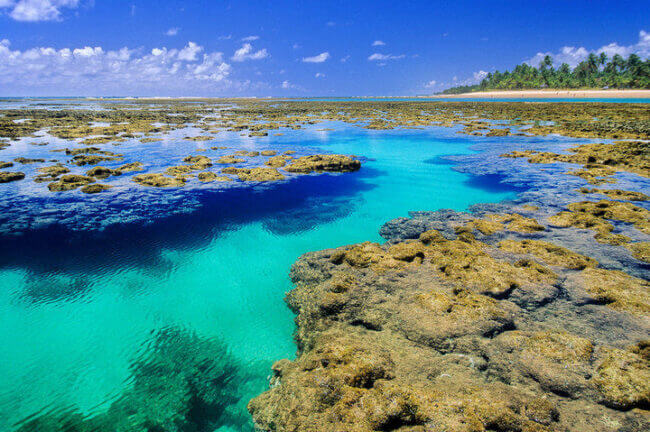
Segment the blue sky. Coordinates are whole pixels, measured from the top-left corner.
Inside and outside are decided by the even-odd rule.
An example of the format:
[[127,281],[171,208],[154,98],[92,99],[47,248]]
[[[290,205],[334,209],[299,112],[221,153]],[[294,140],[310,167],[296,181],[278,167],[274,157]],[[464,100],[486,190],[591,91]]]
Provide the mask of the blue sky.
[[592,51],[627,54],[634,52],[646,58],[650,53],[650,17],[648,1],[316,1],[208,1],[0,0],[0,96],[40,95],[233,96],[333,96],[356,95],[411,95],[432,93],[456,84],[472,83],[488,71],[508,69],[523,61],[535,61],[537,53],[547,53],[573,64]]

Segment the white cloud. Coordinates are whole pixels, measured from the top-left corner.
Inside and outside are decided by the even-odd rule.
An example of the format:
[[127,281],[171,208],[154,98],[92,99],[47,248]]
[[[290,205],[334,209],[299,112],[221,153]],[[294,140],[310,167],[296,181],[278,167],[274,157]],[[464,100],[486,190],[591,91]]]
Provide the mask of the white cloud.
[[319,72],[315,74],[315,78],[321,78],[325,77],[325,74]]
[[231,34],[227,35],[223,35],[218,37],[218,40],[229,40],[233,37],[232,36]]
[[292,47],[294,50],[297,49],[301,48],[301,46],[299,44],[295,43],[294,43]]
[[13,19],[19,21],[26,21],[30,22],[41,21],[51,21],[61,19],[61,10],[66,8],[71,9],[77,8],[79,4],[79,0],[0,0],[0,10],[7,11],[9,16]]
[[304,57],[301,61],[308,63],[322,63],[329,59],[331,57],[330,56],[329,52],[323,52],[323,53],[310,57]]
[[187,47],[181,49],[178,53],[178,59],[186,61],[195,61],[197,58],[197,56],[204,48],[193,42],[189,42]]
[[240,49],[236,50],[234,54],[231,59],[237,62],[242,62],[246,60],[258,60],[263,59],[269,56],[269,55],[266,49],[262,49],[255,52],[251,44],[245,43]]
[[436,80],[432,80],[425,84],[426,89],[427,88],[432,88],[436,86],[437,82]]
[[371,46],[382,46],[386,45],[385,42],[384,42],[380,40],[375,40],[372,44]]
[[292,88],[292,87],[291,83],[287,80],[286,80],[282,82],[281,86],[283,89],[287,89]]
[[62,94],[123,94],[130,91],[135,92],[147,91],[150,95],[168,91],[187,92],[204,90],[211,91],[229,88],[236,84],[228,80],[232,67],[223,60],[223,55],[219,52],[205,52],[204,48],[192,42],[182,49],[154,48],[148,53],[143,53],[141,49],[130,49],[126,47],[118,50],[105,50],[101,47],[88,47],[55,49],[50,47],[40,47],[28,49],[23,51],[11,49],[9,40],[0,40],[0,87],[12,92]]
[[252,35],[245,37],[241,39],[242,41],[249,42],[255,41],[259,39],[260,39],[260,37],[256,35]]
[[637,43],[627,46],[622,46],[615,42],[610,43],[594,50],[589,50],[583,47],[579,47],[563,46],[558,53],[544,52],[539,52],[531,58],[525,61],[528,64],[537,67],[546,55],[550,55],[553,59],[554,65],[557,66],[566,63],[573,67],[588,57],[590,53],[596,53],[605,52],[611,58],[613,55],[618,54],[626,58],[631,54],[637,54],[642,58],[646,58],[650,57],[650,32],[642,30],[639,33],[639,39]]
[[369,62],[370,61],[377,61],[396,60],[401,59],[405,57],[405,55],[397,55],[374,53],[368,57]]
[[350,55],[348,55],[340,59],[340,63],[341,62],[343,63],[348,62],[346,61],[350,59]]
[[180,29],[181,28],[176,27],[174,27],[169,29],[164,33],[168,36],[176,36],[178,33]]

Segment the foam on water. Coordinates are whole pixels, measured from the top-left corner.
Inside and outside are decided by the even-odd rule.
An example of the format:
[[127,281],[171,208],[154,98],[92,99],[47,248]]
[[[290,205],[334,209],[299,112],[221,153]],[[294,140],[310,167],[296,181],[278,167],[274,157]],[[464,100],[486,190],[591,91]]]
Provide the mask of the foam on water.
[[[247,374],[240,384],[242,411],[248,398],[264,390],[272,361],[294,355],[293,316],[282,300],[291,285],[288,275],[291,264],[304,252],[369,240],[382,241],[377,231],[384,222],[413,210],[464,209],[475,203],[496,201],[514,197],[514,189],[503,187],[495,176],[478,181],[444,163],[430,163],[447,154],[471,154],[469,138],[444,130],[375,132],[344,127],[334,132],[303,133],[269,139],[285,145],[299,139],[301,145],[329,152],[353,154],[367,158],[360,172],[341,175],[304,176],[262,189],[238,188],[217,192],[192,190],[199,204],[191,213],[159,218],[154,224],[118,224],[99,232],[72,233],[55,226],[0,240],[0,344],[0,430],[11,430],[19,420],[44,410],[59,411],[72,408],[90,416],[102,412],[132,384],[132,363],[147,353],[153,336],[163,328],[180,328],[207,339],[220,339]],[[242,426],[224,421],[221,430],[241,430]]]

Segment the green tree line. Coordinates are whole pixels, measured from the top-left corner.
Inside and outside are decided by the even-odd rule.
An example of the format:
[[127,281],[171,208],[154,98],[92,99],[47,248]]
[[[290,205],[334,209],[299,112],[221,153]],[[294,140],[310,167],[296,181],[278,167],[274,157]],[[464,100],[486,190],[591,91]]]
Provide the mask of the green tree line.
[[479,91],[495,90],[538,89],[546,88],[551,89],[584,88],[650,89],[650,59],[642,60],[637,54],[632,54],[626,59],[617,53],[610,60],[604,52],[599,54],[591,53],[587,58],[572,69],[566,62],[559,67],[554,69],[552,56],[546,55],[537,68],[524,63],[517,65],[512,72],[506,71],[489,73],[479,84],[454,87],[443,91],[442,94],[454,94]]

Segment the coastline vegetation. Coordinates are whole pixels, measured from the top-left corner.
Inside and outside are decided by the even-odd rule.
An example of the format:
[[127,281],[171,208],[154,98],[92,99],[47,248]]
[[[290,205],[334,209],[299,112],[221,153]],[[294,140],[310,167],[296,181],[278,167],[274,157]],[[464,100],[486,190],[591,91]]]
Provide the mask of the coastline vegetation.
[[632,54],[626,59],[616,53],[611,59],[602,51],[599,55],[592,53],[587,58],[572,69],[567,63],[563,63],[557,68],[553,68],[553,60],[551,56],[546,55],[537,68],[526,63],[518,64],[512,72],[508,71],[503,72],[497,71],[489,73],[479,84],[459,86],[443,90],[441,94],[457,94],[491,90],[557,89],[590,89],[599,88],[634,89],[650,89],[650,59],[642,60],[637,54]]

